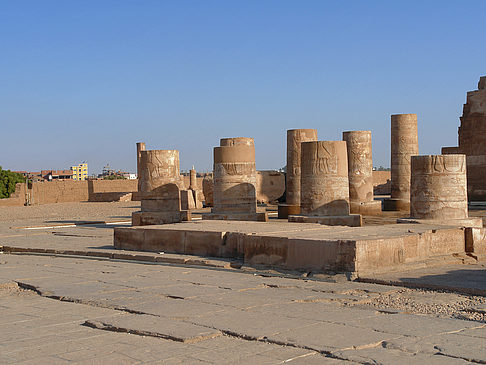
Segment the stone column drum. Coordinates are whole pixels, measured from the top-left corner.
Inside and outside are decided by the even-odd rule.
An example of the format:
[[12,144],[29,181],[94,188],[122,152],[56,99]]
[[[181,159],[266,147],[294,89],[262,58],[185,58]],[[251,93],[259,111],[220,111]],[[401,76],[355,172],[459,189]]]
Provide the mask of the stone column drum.
[[198,189],[197,182],[197,173],[193,166],[193,168],[190,171],[190,180],[189,189],[196,190]]
[[228,212],[255,213],[257,205],[256,198],[256,178],[255,155],[255,150],[253,145],[243,144],[238,145],[214,147],[214,203],[213,213],[219,213]]
[[466,164],[465,155],[459,154],[449,154],[447,155],[435,155],[413,156],[411,160],[411,191],[410,214],[412,218],[441,220],[444,219],[463,219],[468,218],[467,195]]
[[141,190],[141,161],[140,163],[141,157],[141,151],[145,151],[146,150],[146,146],[144,142],[138,142],[137,144],[136,142],[137,152],[137,169],[138,189],[139,193]]
[[347,152],[346,141],[317,141],[301,143],[301,171],[301,215],[289,215],[289,222],[313,222],[332,225],[349,225],[354,226],[361,225],[361,215],[350,215]]
[[299,214],[300,212],[301,174],[301,143],[304,142],[317,141],[317,129],[292,129],[287,131],[287,143],[286,186],[286,204],[280,204],[278,208],[278,216],[280,219],[284,219],[288,218],[288,215]]
[[417,118],[417,114],[398,114],[391,116],[391,199],[384,200],[384,210],[409,210],[410,202],[411,156],[418,155],[418,143]]
[[336,216],[349,214],[349,197],[348,172],[346,142],[342,141],[319,141],[317,142],[302,142],[301,198],[301,213],[305,215],[324,216]]
[[372,152],[371,131],[347,131],[343,133],[343,140],[346,141],[348,162],[349,189],[350,209],[351,213],[374,215],[381,214],[381,201],[374,201],[373,190],[373,171]]
[[221,147],[228,146],[236,146],[240,145],[253,146],[254,148],[254,139],[249,137],[234,137],[230,138],[224,138],[220,139],[220,145]]
[[135,212],[132,216],[132,224],[137,225],[158,224],[178,222],[182,220],[180,197],[180,190],[183,189],[183,182],[180,175],[179,162],[179,151],[175,150],[148,150],[141,151],[140,168],[141,212]]
[[257,179],[257,175],[255,163],[255,150],[253,138],[238,137],[236,138],[225,138],[220,141],[221,147],[214,147],[213,188],[213,204],[212,213],[204,215],[203,219],[247,220],[262,220],[264,221],[268,219],[266,213],[261,214],[257,212],[256,187]]

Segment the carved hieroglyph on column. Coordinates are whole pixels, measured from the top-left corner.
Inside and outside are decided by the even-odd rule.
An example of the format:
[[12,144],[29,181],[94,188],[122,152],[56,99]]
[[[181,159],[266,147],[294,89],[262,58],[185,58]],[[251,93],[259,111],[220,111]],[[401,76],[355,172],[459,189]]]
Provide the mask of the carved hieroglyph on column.
[[384,210],[408,210],[410,203],[411,156],[419,154],[418,145],[417,118],[416,114],[399,114],[391,116],[391,199],[384,200]]
[[340,216],[349,214],[349,195],[346,141],[317,141],[315,142],[305,142],[301,144],[302,148],[301,164],[302,168],[301,173],[301,214],[305,215],[322,216]]
[[317,129],[294,129],[292,130],[287,130],[287,164],[286,187],[286,203],[292,205],[300,205],[300,198],[301,188],[300,184],[301,170],[301,143],[306,142],[317,141]]
[[268,221],[268,216],[265,211],[261,213],[257,212],[256,187],[257,181],[257,176],[255,164],[255,150],[253,138],[239,137],[235,138],[225,138],[220,141],[221,147],[214,147],[213,190],[213,206],[211,214],[202,215],[204,219],[245,220],[264,221]]
[[138,142],[137,144],[136,142],[137,152],[137,171],[138,187],[138,191],[141,191],[141,151],[145,151],[146,150],[146,146],[144,142]]
[[372,156],[371,131],[348,131],[343,133],[343,140],[347,142],[348,164],[349,186],[350,201],[351,203],[356,202],[356,203],[373,201],[373,178],[372,173],[373,169]]
[[180,211],[180,201],[179,190],[184,187],[180,176],[179,161],[179,151],[175,150],[150,150],[141,152],[141,186],[142,212],[149,211]]
[[245,142],[246,143],[227,144],[224,146],[214,148],[214,189],[213,196],[214,203],[213,213],[219,213],[237,212],[242,213],[256,213],[256,181],[255,150],[252,140],[251,143]]
[[412,218],[425,219],[463,219],[468,218],[467,199],[466,162],[465,155],[459,154],[452,154],[448,155],[436,155],[414,156],[411,159],[411,193],[410,212]]

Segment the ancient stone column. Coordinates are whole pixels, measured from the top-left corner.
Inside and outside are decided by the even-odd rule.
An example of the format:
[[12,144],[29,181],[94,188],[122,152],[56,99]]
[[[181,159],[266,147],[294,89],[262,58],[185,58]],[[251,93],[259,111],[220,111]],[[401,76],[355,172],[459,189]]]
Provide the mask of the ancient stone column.
[[301,200],[300,204],[301,215],[289,215],[289,222],[313,222],[331,225],[346,225],[357,226],[361,225],[361,215],[350,215],[347,149],[345,141],[316,141],[314,142],[302,142],[301,147]]
[[301,173],[301,143],[306,142],[317,141],[317,129],[293,129],[291,130],[287,130],[287,162],[286,169],[287,167],[286,178],[286,204],[290,206],[295,206],[297,209],[290,209],[290,214],[298,214],[300,210],[299,208],[300,202],[301,187],[300,183]]
[[346,141],[347,147],[348,166],[349,188],[350,209],[351,213],[366,214],[381,214],[381,201],[374,201],[373,190],[373,169],[372,154],[371,131],[347,131],[343,133],[343,140]]
[[235,146],[242,145],[253,146],[254,148],[254,139],[249,137],[235,137],[231,138],[224,138],[220,139],[220,145],[221,147],[226,146]]
[[257,178],[255,163],[255,150],[253,138],[238,137],[221,139],[221,146],[214,148],[213,204],[212,213],[204,215],[203,219],[255,220],[267,220],[266,213],[261,214],[257,212],[256,188]]
[[391,116],[391,199],[384,200],[384,210],[408,210],[410,203],[411,156],[418,155],[418,143],[417,120],[416,114],[398,114]]
[[197,173],[193,165],[193,167],[190,171],[190,180],[189,189],[196,190],[198,189],[197,182]]
[[244,213],[255,213],[257,204],[256,199],[256,192],[255,188],[256,182],[255,151],[254,146],[243,144],[239,144],[241,145],[214,147],[214,188],[213,197],[214,203],[213,213],[239,212]]
[[138,191],[141,191],[141,162],[140,164],[141,156],[141,151],[145,151],[146,150],[146,146],[144,142],[138,142],[137,144],[136,142],[137,152],[137,171],[138,187]]
[[412,156],[411,161],[411,190],[410,213],[412,218],[441,220],[456,219],[463,219],[468,218],[467,195],[466,166],[466,160],[465,155],[459,154],[450,154],[446,155],[436,155]]
[[139,176],[141,195],[141,212],[135,212],[132,216],[132,225],[158,224],[178,222],[184,218],[181,214],[180,191],[184,185],[180,175],[179,162],[179,151],[175,150],[148,150],[141,151],[140,166],[140,176]]
[[301,213],[305,215],[326,216],[349,215],[349,197],[348,174],[346,142],[342,141],[317,141],[315,142],[306,142],[302,143],[301,174]]

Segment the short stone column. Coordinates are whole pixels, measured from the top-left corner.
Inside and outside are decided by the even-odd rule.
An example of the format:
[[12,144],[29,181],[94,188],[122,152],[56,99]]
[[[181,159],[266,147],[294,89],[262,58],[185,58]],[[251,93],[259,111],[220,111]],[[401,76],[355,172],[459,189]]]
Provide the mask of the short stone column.
[[141,212],[132,213],[132,225],[143,225],[173,223],[189,219],[186,212],[181,211],[180,192],[183,188],[183,182],[180,175],[179,162],[179,151],[175,150],[147,150],[141,151],[140,164],[140,172]]
[[203,215],[203,219],[244,220],[255,220],[266,221],[268,218],[266,213],[257,213],[256,189],[257,177],[255,162],[255,150],[253,138],[242,137],[221,139],[221,147],[214,147],[213,200],[213,204],[212,213]]
[[298,222],[319,223],[329,225],[338,225],[361,226],[361,216],[357,214],[350,215],[347,152],[346,141],[317,141],[302,143],[301,170],[301,215],[289,215],[289,222]]
[[146,146],[144,142],[138,142],[136,143],[137,153],[137,170],[138,188],[139,193],[141,190],[141,152],[146,150]]
[[400,223],[411,223],[432,222],[447,225],[458,225],[470,227],[482,227],[482,218],[468,218],[466,166],[466,157],[462,154],[448,154],[444,155],[434,155],[412,156],[411,163],[410,218],[399,219]]
[[301,173],[301,143],[304,142],[317,141],[317,129],[292,129],[287,131],[287,148],[286,181],[286,203],[278,205],[278,219],[287,219],[289,215],[298,214],[300,213]]
[[410,204],[410,191],[411,169],[411,156],[418,155],[418,143],[417,118],[417,114],[398,114],[391,116],[391,199],[384,199],[384,210],[409,210]]
[[197,173],[194,167],[190,170],[189,181],[189,189],[181,191],[181,206],[183,210],[201,209],[203,206],[202,201],[203,203],[204,197],[202,191],[197,184]]
[[373,189],[373,171],[372,152],[371,131],[347,131],[343,133],[343,141],[346,141],[348,162],[349,193],[350,205],[350,212],[365,215],[381,215],[381,201],[374,200]]

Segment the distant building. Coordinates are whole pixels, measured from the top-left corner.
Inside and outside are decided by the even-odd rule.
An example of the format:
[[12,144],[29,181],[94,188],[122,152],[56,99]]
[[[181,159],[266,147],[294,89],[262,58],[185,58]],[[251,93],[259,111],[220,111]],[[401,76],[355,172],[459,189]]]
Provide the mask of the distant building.
[[137,179],[137,174],[125,172],[121,175],[126,179],[132,180]]
[[88,177],[88,164],[84,162],[76,166],[72,166],[71,168],[72,174],[72,179],[77,181],[86,180]]
[[73,171],[71,170],[43,170],[40,172],[40,176],[44,179],[50,181],[63,179],[61,180],[69,179],[73,179]]

